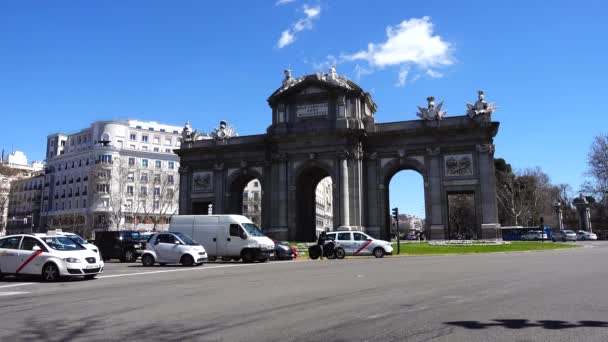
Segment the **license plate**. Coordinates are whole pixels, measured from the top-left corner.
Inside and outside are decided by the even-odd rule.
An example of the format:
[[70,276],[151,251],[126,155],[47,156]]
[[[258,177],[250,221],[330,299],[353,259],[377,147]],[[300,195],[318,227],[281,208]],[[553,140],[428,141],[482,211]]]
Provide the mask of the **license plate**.
[[98,267],[98,265],[88,265],[84,268],[89,269],[99,268]]

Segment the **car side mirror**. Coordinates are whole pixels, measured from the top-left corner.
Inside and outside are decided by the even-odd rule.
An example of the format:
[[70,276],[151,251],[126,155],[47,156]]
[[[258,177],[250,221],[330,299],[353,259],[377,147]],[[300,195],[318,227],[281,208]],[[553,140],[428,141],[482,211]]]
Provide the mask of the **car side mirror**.
[[247,238],[247,234],[245,232],[241,232],[240,234],[240,238],[244,240],[248,239]]
[[32,250],[35,251],[41,251],[41,249],[38,245],[34,245],[36,246],[33,246]]

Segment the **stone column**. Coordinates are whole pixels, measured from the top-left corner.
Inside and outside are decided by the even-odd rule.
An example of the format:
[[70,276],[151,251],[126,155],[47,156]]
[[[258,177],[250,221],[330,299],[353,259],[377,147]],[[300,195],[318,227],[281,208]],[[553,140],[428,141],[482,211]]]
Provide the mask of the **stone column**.
[[347,230],[350,229],[350,222],[349,218],[350,214],[349,207],[349,184],[348,161],[348,152],[344,151],[340,156],[341,174],[341,189],[342,211],[341,220],[342,224],[339,229]]
[[230,198],[226,196],[230,193],[225,191],[226,181],[225,176],[224,163],[220,162],[214,164],[213,180],[214,184],[214,191],[213,212],[215,214],[226,214],[225,209],[229,206],[228,202]]
[[556,202],[553,206],[554,209],[556,213],[558,227],[560,231],[564,230],[563,219],[563,214],[561,206],[562,206],[561,202]]
[[272,154],[272,160],[270,186],[270,201],[265,202],[269,204],[268,209],[262,208],[268,211],[266,215],[270,217],[270,228],[269,233],[274,237],[280,240],[290,240],[288,228],[288,205],[289,201],[288,190],[288,170],[287,155],[283,153]]
[[581,196],[579,201],[575,201],[574,205],[575,205],[578,213],[579,225],[579,229],[591,232],[592,230],[590,216],[590,208],[591,204],[587,202],[587,200]]
[[[424,164],[428,165],[426,182],[428,182],[430,217],[425,218],[430,222],[428,226],[430,230],[428,237],[434,240],[440,240],[445,239],[446,235],[447,222],[442,221],[444,217],[443,212],[444,204],[446,207],[445,209],[447,213],[447,199],[442,196],[440,155],[440,147],[434,148],[426,148],[427,160]],[[425,194],[426,192],[426,184],[425,185]]]
[[180,186],[179,197],[179,214],[182,215],[191,214],[191,198],[190,200],[191,192],[191,174],[189,166],[180,166],[178,171],[179,173],[179,182]]
[[498,219],[496,184],[493,153],[494,153],[494,144],[477,145],[477,154],[479,161],[479,176],[481,212],[482,213],[481,236],[482,239],[494,239],[500,237],[500,225]]

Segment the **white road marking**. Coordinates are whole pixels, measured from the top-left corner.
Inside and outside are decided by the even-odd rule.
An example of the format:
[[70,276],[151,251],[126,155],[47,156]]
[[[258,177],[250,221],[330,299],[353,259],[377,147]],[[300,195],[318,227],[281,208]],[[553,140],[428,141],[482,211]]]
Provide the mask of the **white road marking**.
[[0,292],[0,297],[7,296],[19,295],[24,294],[28,294],[31,292]]
[[17,284],[13,284],[0,286],[0,288],[6,288],[22,286],[36,284],[34,283],[19,283]]
[[296,261],[290,262],[283,262],[277,263],[269,262],[271,263],[251,264],[244,264],[228,265],[206,266],[200,266],[191,268],[183,269],[162,270],[156,271],[142,272],[122,274],[110,275],[105,275],[97,276],[98,279],[111,278],[121,277],[142,275],[155,274],[177,272],[194,271],[214,269],[218,268],[241,267],[246,267],[268,265],[283,264],[295,262]]

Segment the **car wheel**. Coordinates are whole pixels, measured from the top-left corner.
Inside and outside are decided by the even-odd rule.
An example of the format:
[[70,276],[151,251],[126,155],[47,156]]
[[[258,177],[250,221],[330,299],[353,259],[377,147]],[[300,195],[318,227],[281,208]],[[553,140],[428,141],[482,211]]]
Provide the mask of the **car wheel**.
[[216,261],[216,257],[214,256],[209,256],[208,258],[208,262],[209,261],[213,262]]
[[58,267],[53,263],[49,263],[45,265],[44,266],[42,270],[42,275],[43,281],[51,282],[56,281],[58,280],[60,276]]
[[377,258],[382,258],[384,255],[384,250],[380,247],[378,247],[373,250],[373,255]]
[[85,275],[84,278],[86,280],[90,280],[94,279],[97,275],[95,274],[91,274],[93,275]]
[[263,258],[259,260],[261,262],[259,263],[264,263],[268,261],[268,259],[267,258]]
[[0,280],[2,280],[4,276],[2,272],[1,271],[0,269]]
[[241,260],[241,258],[240,257],[236,257],[231,259],[236,262],[237,262]]
[[159,263],[160,266],[164,266],[167,264],[165,263]]
[[254,260],[254,256],[253,251],[249,250],[245,250],[242,254],[242,259],[244,263],[252,263]]
[[552,242],[556,242],[557,241],[553,238],[552,237]]
[[344,259],[345,255],[345,250],[343,248],[339,247],[335,249],[335,255],[337,259]]
[[194,260],[192,256],[188,254],[187,254],[183,256],[182,255],[181,262],[183,266],[191,266],[194,264]]
[[120,261],[123,262],[133,262],[136,260],[136,256],[134,261],[134,259],[133,259],[135,255],[133,251],[133,250],[130,249],[125,251],[122,258],[120,258]]
[[149,254],[145,254],[142,258],[142,265],[146,267],[150,267],[153,266],[155,261],[153,256]]
[[225,256],[220,259],[223,261],[231,261],[232,258],[230,257]]

